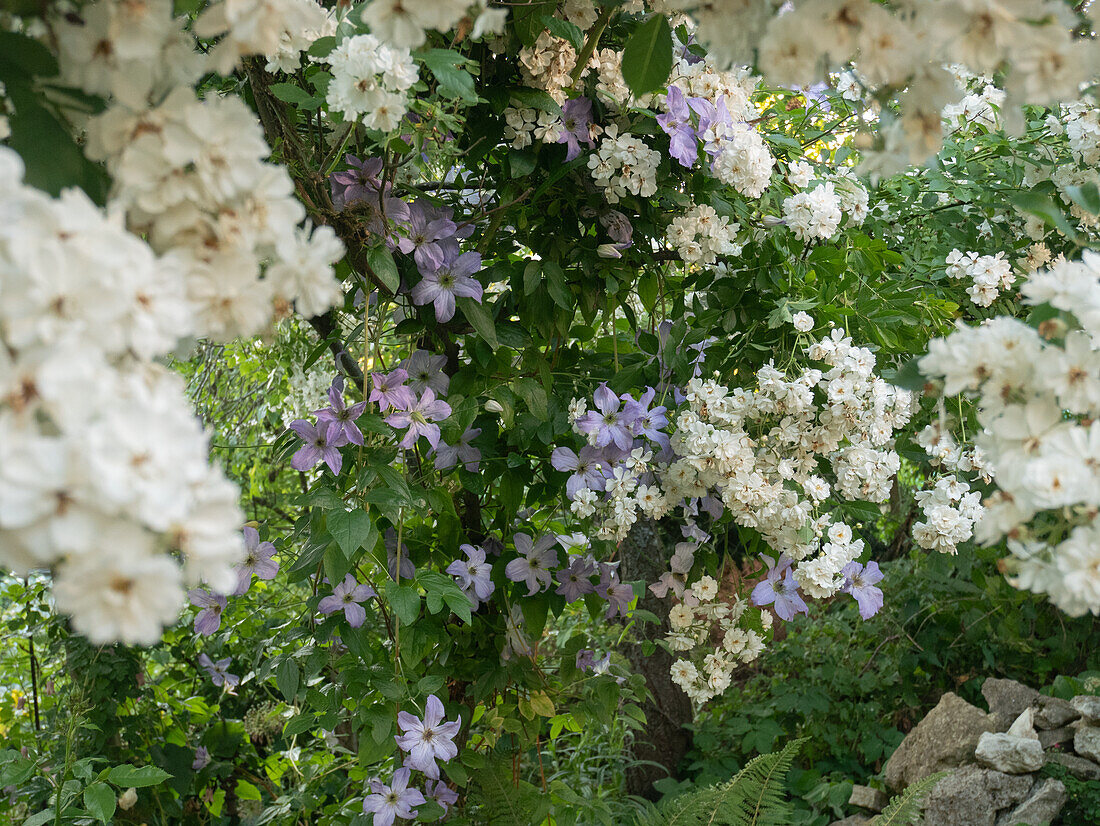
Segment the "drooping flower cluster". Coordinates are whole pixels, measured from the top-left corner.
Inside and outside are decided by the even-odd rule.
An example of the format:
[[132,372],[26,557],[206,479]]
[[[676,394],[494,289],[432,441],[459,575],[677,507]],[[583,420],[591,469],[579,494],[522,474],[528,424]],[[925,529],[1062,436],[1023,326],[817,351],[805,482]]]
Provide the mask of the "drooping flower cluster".
[[1017,278],[1003,252],[992,255],[981,255],[975,252],[963,252],[955,248],[946,258],[946,274],[953,279],[971,278],[973,283],[965,290],[975,305],[983,307],[989,307],[1003,290],[1009,289]]
[[[672,608],[669,615],[670,632],[664,640],[669,649],[680,657],[670,666],[672,681],[681,687],[692,701],[701,704],[723,692],[730,685],[733,672],[737,665],[754,661],[764,649],[764,634],[772,625],[772,616],[769,612],[751,608],[743,599],[738,598],[728,601],[718,598],[718,584],[712,577],[704,576],[683,593],[683,600]],[[716,648],[712,639],[720,639]]]
[[[170,256],[184,285],[186,302],[193,306],[195,333],[220,340],[260,333],[295,303],[308,316],[325,310],[341,295],[330,265],[343,255],[343,246],[327,226],[314,230],[298,227],[306,215],[285,169],[262,160],[270,153],[252,111],[236,96],[197,98],[192,88],[208,66],[167,2],[135,3],[104,0],[81,9],[88,19],[66,18],[57,22],[62,78],[89,93],[110,96],[106,110],[88,119],[86,152],[92,159],[104,162],[113,179],[113,201],[125,211],[129,227],[144,236],[158,253]],[[271,31],[246,34],[240,44],[262,48],[287,25],[279,10],[306,8],[304,0],[267,0],[260,4],[227,2],[207,12],[224,15],[246,27],[254,24]],[[276,19],[255,19],[248,15],[271,11],[267,5],[278,5]],[[322,19],[324,10],[309,2]]]
[[801,241],[820,240],[828,240],[838,231],[842,217],[841,200],[832,182],[825,182],[806,192],[799,192],[786,198],[783,203],[783,222]]
[[718,256],[738,255],[742,247],[737,242],[737,234],[740,228],[738,222],[731,223],[726,216],[720,216],[713,207],[707,204],[700,204],[690,208],[684,213],[675,217],[666,230],[666,240],[676,251],[684,263],[714,264]]
[[408,108],[407,91],[418,81],[418,71],[407,49],[388,46],[369,33],[346,38],[327,58],[333,75],[327,91],[327,103],[332,111],[340,112],[346,121],[363,123],[367,128],[387,132],[394,130],[402,121]]
[[988,545],[1008,537],[1007,573],[1015,586],[1047,595],[1059,607],[1071,614],[1100,613],[1100,543],[1095,519],[1100,505],[1100,423],[1100,351],[1100,255],[1086,251],[1080,261],[1057,260],[1050,268],[1033,274],[1021,289],[1026,304],[1047,306],[1060,314],[1042,324],[1039,331],[1013,318],[997,317],[977,327],[961,327],[944,339],[933,340],[919,364],[922,374],[940,380],[944,396],[964,395],[974,398],[981,431],[973,438],[999,491],[987,497],[974,536]]
[[625,132],[620,135],[616,125],[607,128],[596,153],[589,156],[587,164],[595,183],[602,188],[609,203],[616,203],[629,193],[643,197],[650,197],[656,192],[657,170],[661,160],[660,153],[649,148],[640,138]]
[[920,547],[944,553],[956,554],[958,545],[972,538],[974,524],[981,516],[982,509],[979,492],[970,492],[970,486],[952,475],[938,478],[932,489],[919,491],[914,496],[922,512],[922,520],[914,524],[912,531],[913,539]]
[[239,582],[234,566],[243,556],[238,490],[208,461],[208,438],[190,411],[181,378],[155,362],[194,329],[177,261],[157,257],[151,248],[103,213],[79,190],[68,190],[57,201],[21,183],[22,163],[12,151],[0,147],[0,375],[0,564],[17,571],[49,566],[56,570],[54,595],[59,609],[71,615],[75,628],[95,642],[154,643],[163,626],[174,621],[184,600],[183,585],[205,581],[222,593],[232,592]]

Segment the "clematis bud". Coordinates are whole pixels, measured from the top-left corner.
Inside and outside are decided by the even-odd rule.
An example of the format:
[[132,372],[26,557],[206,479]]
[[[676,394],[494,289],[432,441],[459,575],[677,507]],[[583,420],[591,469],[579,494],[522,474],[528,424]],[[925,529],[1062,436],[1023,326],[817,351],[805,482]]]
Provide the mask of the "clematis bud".
[[606,243],[598,246],[597,251],[599,256],[603,258],[609,258],[618,259],[622,257],[620,252],[614,244]]
[[123,794],[119,796],[117,803],[119,808],[126,811],[132,808],[137,801],[137,793],[135,788],[128,788]]

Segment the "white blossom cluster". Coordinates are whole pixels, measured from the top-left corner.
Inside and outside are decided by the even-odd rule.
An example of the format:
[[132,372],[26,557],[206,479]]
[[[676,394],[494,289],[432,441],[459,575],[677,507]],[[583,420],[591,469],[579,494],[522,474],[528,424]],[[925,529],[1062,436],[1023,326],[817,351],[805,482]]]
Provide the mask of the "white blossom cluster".
[[740,228],[737,222],[731,224],[727,216],[720,216],[710,204],[693,205],[684,213],[673,218],[666,231],[666,240],[676,251],[683,262],[710,265],[714,264],[718,256],[739,255],[742,245],[737,243],[737,234]]
[[1093,99],[1082,99],[1084,100],[1063,105],[1063,129],[1068,140],[1070,149],[1077,161],[1084,166],[1095,166],[1100,164],[1100,110]]
[[[752,608],[740,597],[728,602],[719,599],[718,582],[705,575],[683,594],[683,600],[671,609],[669,616],[670,630],[664,641],[672,651],[689,655],[678,659],[670,667],[672,681],[683,689],[693,702],[701,704],[722,693],[730,685],[734,669],[740,664],[753,662],[764,649],[764,637],[762,633],[771,627],[774,618],[770,612]],[[717,649],[711,641],[716,637],[722,640]]]
[[509,107],[504,110],[505,125],[502,137],[515,149],[527,148],[536,140],[543,143],[556,143],[561,133],[561,117],[553,113],[528,107]]
[[769,184],[775,161],[766,143],[757,131],[746,124],[736,123],[729,127],[717,122],[705,134],[708,146],[716,146],[718,150],[711,166],[711,172],[716,179],[732,187],[746,197],[759,198]]
[[1005,101],[1005,92],[988,82],[978,91],[968,93],[960,101],[945,105],[942,111],[942,117],[950,127],[967,128],[978,125],[991,130],[998,128],[1000,124],[999,111]]
[[22,163],[15,153],[0,146],[0,341],[0,564],[23,574],[30,568],[53,568],[56,606],[71,616],[74,628],[96,643],[153,644],[164,626],[174,622],[184,601],[184,585],[203,581],[227,593],[237,583],[233,567],[244,555],[237,490],[208,460],[208,439],[190,411],[181,377],[155,362],[196,331],[180,262],[172,256],[161,257],[123,226],[120,213],[105,214],[78,190],[67,190],[57,201],[21,183]]
[[607,127],[597,151],[589,156],[587,164],[595,184],[603,189],[608,203],[616,203],[628,193],[648,198],[656,192],[657,170],[661,160],[661,154],[647,146],[640,138],[625,132],[620,135],[616,126],[612,125]]
[[[566,91],[572,84],[572,76],[578,56],[576,50],[567,40],[554,36],[548,31],[543,31],[532,46],[521,48],[518,57],[521,71],[526,85],[546,91],[560,105],[566,101]],[[581,74],[586,74],[595,63],[591,60]]]
[[972,284],[965,290],[975,305],[983,307],[989,307],[1003,290],[1009,289],[1015,282],[1016,277],[1010,261],[1006,260],[1004,252],[999,252],[994,255],[981,255],[975,252],[963,252],[955,248],[946,258],[946,274],[953,279],[971,278]]
[[326,28],[336,29],[325,11],[315,0],[220,0],[207,8],[195,22],[194,29],[197,35],[204,38],[221,37],[209,54],[212,69],[222,74],[228,74],[244,56],[257,54],[276,60],[280,67],[298,68],[299,52],[306,50]]
[[922,512],[922,520],[915,523],[912,530],[913,539],[920,547],[944,553],[956,554],[958,545],[972,538],[974,524],[981,518],[982,509],[980,493],[970,491],[969,485],[953,476],[944,476],[937,479],[933,488],[916,492],[915,498]]
[[301,229],[305,209],[294,196],[292,182],[285,169],[262,160],[270,153],[254,114],[239,98],[211,95],[200,101],[191,87],[204,72],[204,59],[193,50],[194,42],[171,15],[171,2],[132,3],[104,0],[83,9],[91,22],[81,26],[66,19],[58,21],[59,59],[65,79],[90,93],[112,96],[105,111],[88,120],[86,153],[95,160],[104,161],[113,179],[112,202],[125,210],[129,228],[146,237],[156,253],[171,256],[181,272],[187,298],[196,309],[196,334],[222,340],[261,333],[275,317],[287,315],[293,302],[308,316],[324,311],[341,295],[330,265],[343,255],[343,247],[330,228]]
[[872,0],[810,0],[794,4],[778,4],[768,0],[653,0],[653,8],[668,13],[685,12],[696,20],[698,36],[713,57],[732,65],[752,65],[754,54],[768,82],[784,87],[807,86],[821,79],[826,71],[839,69],[853,63],[863,84],[873,90],[900,89],[900,117],[887,125],[886,151],[917,162],[936,151],[942,142],[941,110],[957,100],[955,86],[945,64],[959,63],[984,76],[1004,71],[1008,106],[1076,99],[1082,84],[1092,78],[1099,66],[1095,41],[1073,35],[1078,20],[1066,4],[1057,0],[908,0],[895,12]]
[[1018,587],[1048,595],[1055,604],[1070,614],[1100,613],[1100,543],[1095,520],[1100,510],[1100,337],[1100,255],[1085,250],[1081,261],[1056,260],[1050,268],[1033,274],[1021,289],[1026,304],[1047,305],[1063,315],[1042,323],[1043,334],[1015,319],[1000,316],[977,327],[961,327],[944,339],[933,340],[919,364],[922,374],[942,381],[945,397],[962,393],[975,399],[981,432],[974,439],[999,490],[982,502],[985,508],[974,532],[977,540],[989,545],[1008,537],[1010,581]]
[[[862,225],[869,213],[869,193],[860,180],[855,176],[850,168],[840,167],[834,172],[821,172],[805,161],[794,161],[789,164],[787,177],[790,184],[795,190],[806,190],[813,182],[830,183],[833,187],[833,194],[837,198],[840,210],[848,216],[845,226],[849,227]],[[805,218],[803,213],[807,211],[805,203],[800,201],[792,204],[792,208]],[[823,195],[819,195],[822,201],[826,201]]]
[[[854,346],[841,329],[807,347],[806,356],[830,367],[826,372],[810,367],[792,379],[769,364],[757,371],[757,389],[728,388],[713,380],[693,379],[686,389],[688,407],[677,415],[670,445],[677,458],[657,475],[668,503],[710,495],[721,502],[738,525],[758,531],[771,548],[795,561],[800,585],[813,598],[831,595],[843,584],[840,569],[860,555],[863,545],[843,523],[833,524],[826,504],[830,497],[873,502],[885,502],[901,461],[891,446],[894,431],[910,421],[912,396],[874,375],[875,358],[868,349]],[[820,475],[820,458],[832,467],[832,482]]]
[[386,132],[394,131],[403,119],[408,109],[407,91],[418,81],[418,72],[408,49],[388,46],[369,33],[345,39],[328,57],[333,77],[327,89],[326,101],[331,110],[341,113],[346,121],[362,123],[368,128]]
[[830,239],[838,230],[843,216],[841,198],[832,182],[828,181],[817,185],[811,190],[796,193],[784,199],[782,221],[795,235],[799,240],[805,241]]
[[992,480],[983,449],[975,445],[965,446],[959,443],[942,421],[935,421],[921,430],[916,436],[917,443],[924,448],[929,457],[930,465],[952,472],[975,475],[987,483]]
[[489,8],[486,0],[375,0],[370,0],[362,13],[362,20],[369,28],[371,33],[390,46],[412,49],[422,45],[426,40],[428,30],[447,32],[464,21],[470,22],[469,37],[476,40],[487,34],[501,34],[507,15],[507,9],[499,7]]

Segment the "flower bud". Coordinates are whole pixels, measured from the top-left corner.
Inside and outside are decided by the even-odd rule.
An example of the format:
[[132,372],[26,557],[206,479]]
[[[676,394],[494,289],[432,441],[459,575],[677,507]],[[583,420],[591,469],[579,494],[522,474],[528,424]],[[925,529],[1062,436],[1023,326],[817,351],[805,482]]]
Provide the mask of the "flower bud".
[[137,793],[135,788],[128,788],[123,794],[119,796],[117,803],[119,808],[126,811],[132,808],[137,801]]

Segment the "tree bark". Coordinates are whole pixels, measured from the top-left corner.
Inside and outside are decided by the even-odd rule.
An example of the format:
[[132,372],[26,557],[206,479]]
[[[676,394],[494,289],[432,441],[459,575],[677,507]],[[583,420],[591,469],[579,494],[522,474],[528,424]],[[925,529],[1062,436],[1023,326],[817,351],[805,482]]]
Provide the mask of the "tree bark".
[[[693,718],[692,707],[685,693],[671,681],[670,668],[674,658],[659,645],[648,657],[643,651],[642,642],[659,640],[667,631],[666,624],[638,623],[636,627],[636,638],[625,653],[634,671],[643,675],[652,697],[641,707],[648,721],[645,730],[636,733],[631,756],[639,762],[626,768],[627,793],[655,800],[659,795],[653,787],[654,782],[668,776],[679,778],[679,764],[692,746],[692,737],[686,726]],[[674,540],[665,536],[658,524],[650,520],[641,520],[635,524],[620,546],[623,581],[644,580],[647,585],[656,581],[667,569]],[[638,602],[638,607],[663,618],[667,615],[667,605],[647,589]]]

